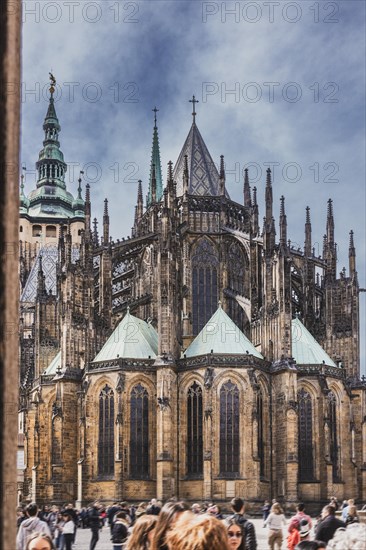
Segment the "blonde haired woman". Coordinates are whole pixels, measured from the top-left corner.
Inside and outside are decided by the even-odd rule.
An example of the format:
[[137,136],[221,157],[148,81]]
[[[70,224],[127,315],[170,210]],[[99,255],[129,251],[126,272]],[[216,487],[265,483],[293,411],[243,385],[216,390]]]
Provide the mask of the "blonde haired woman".
[[169,550],[231,550],[228,540],[227,530],[223,522],[211,515],[205,514],[199,515],[195,515],[191,512],[183,512],[170,531],[166,535],[166,542]]
[[281,507],[276,501],[271,507],[271,511],[269,515],[264,524],[264,527],[268,525],[269,529],[268,543],[269,543],[270,550],[274,550],[275,546],[279,550],[281,549],[283,538],[282,526],[286,526],[286,520]]
[[154,530],[158,519],[157,516],[144,514],[137,519],[132,529],[132,533],[128,539],[127,546],[126,544],[125,550],[149,550]]

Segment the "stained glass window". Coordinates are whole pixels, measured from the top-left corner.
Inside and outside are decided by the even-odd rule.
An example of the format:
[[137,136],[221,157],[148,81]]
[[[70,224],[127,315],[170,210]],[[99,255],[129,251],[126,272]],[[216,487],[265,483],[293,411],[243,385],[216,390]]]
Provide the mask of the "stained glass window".
[[338,444],[337,423],[336,402],[336,398],[333,392],[328,393],[329,407],[329,422],[330,444],[330,459],[332,464],[332,468],[333,482],[338,482],[340,476],[339,467]]
[[192,299],[193,321],[193,335],[198,334],[216,310],[218,305],[218,274],[219,262],[218,253],[215,247],[206,239],[201,239],[195,247],[192,256]]
[[192,386],[189,388],[187,398],[187,475],[199,475],[203,474],[203,419],[202,388],[195,381]]
[[222,387],[220,393],[220,474],[228,476],[235,476],[239,474],[240,464],[239,431],[239,392],[238,387],[229,380]]
[[261,479],[265,477],[265,447],[264,434],[263,411],[263,399],[261,391],[258,391],[257,396],[257,408],[258,426],[258,430],[257,434],[258,440],[257,444],[258,448],[258,455],[260,467],[260,477]]
[[107,384],[100,393],[99,398],[99,430],[98,453],[98,475],[103,477],[107,476],[108,477],[114,475],[114,394],[112,389]]
[[130,419],[130,477],[136,479],[145,479],[149,477],[149,413],[148,409],[149,403],[148,391],[139,383],[131,390]]
[[298,394],[298,403],[299,407],[298,422],[298,449],[299,471],[299,481],[314,481],[314,469],[313,446],[313,431],[312,400],[310,394],[303,389],[301,389]]

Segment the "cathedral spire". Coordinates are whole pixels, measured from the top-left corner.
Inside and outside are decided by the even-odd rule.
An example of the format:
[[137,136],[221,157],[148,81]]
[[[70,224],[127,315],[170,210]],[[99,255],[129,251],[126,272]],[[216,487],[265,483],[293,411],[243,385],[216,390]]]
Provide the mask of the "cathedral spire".
[[287,244],[287,218],[285,212],[285,197],[282,195],[280,199],[280,244],[282,248],[286,248]]
[[155,166],[156,192],[156,198],[155,202],[160,202],[163,193],[162,172],[161,167],[160,150],[158,132],[157,121],[157,117],[156,113],[159,111],[155,106],[153,110],[154,116],[153,141],[150,168],[150,174],[149,187],[147,199],[147,208],[152,204],[153,167]]
[[310,216],[310,209],[308,205],[306,208],[305,235],[305,240],[304,253],[306,257],[307,257],[311,256],[312,250],[312,230]]
[[350,235],[349,244],[349,274],[351,278],[356,272],[356,252],[354,242],[354,233],[352,229],[349,234]]
[[245,168],[244,173],[244,185],[243,189],[244,199],[244,205],[248,207],[252,207],[251,196],[251,192],[249,183],[248,168]]
[[106,197],[104,200],[104,204],[103,225],[103,246],[108,246],[109,240],[109,222],[110,224],[108,209],[108,200]]
[[220,158],[220,194],[224,196],[225,196],[225,181],[226,179],[225,174],[224,159],[224,155],[221,155]]

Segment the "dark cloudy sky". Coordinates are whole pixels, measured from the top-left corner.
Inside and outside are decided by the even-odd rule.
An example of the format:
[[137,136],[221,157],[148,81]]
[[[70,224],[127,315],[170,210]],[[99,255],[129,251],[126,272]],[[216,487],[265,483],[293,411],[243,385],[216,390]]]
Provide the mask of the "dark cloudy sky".
[[[132,226],[138,179],[142,178],[145,194],[150,162],[154,106],[159,107],[158,122],[164,179],[168,160],[176,161],[191,124],[191,105],[188,101],[194,93],[199,101],[197,123],[214,160],[224,153],[227,173],[227,186],[232,199],[242,202],[242,169],[248,165],[252,183],[258,187],[258,200],[263,205],[266,166],[270,163],[274,166],[275,213],[278,220],[279,197],[285,194],[289,239],[303,247],[305,208],[310,205],[315,247],[321,253],[328,197],[334,198],[335,232],[338,248],[338,271],[348,264],[348,230],[354,229],[360,285],[366,288],[365,273],[365,3],[361,1],[234,2],[166,1],[25,1],[23,17],[23,89],[22,162],[32,171],[43,140],[42,123],[47,107],[46,86],[51,68],[58,82],[57,112],[62,126],[61,147],[69,164],[68,189],[75,193],[78,171],[83,168],[92,187],[93,215],[101,218],[103,198],[109,197],[112,237],[118,238],[129,234]],[[365,295],[361,295],[362,332],[365,332]],[[34,187],[34,176],[30,171],[25,182],[27,193]],[[365,372],[365,338],[362,342],[362,364]]]

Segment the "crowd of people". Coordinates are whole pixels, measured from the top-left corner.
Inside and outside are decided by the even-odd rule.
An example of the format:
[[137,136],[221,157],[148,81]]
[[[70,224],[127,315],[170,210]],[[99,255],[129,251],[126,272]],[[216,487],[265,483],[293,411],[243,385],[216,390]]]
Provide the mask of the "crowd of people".
[[[23,510],[19,510],[18,519],[17,550],[72,550],[75,542],[78,528],[90,529],[90,550],[95,550],[98,544],[100,531],[106,525],[110,532],[111,550],[257,550],[257,541],[254,523],[245,517],[245,504],[241,498],[237,497],[230,502],[230,513],[223,515],[218,505],[213,503],[194,504],[189,508],[186,503],[173,499],[163,504],[155,499],[137,506],[129,506],[126,502],[114,504],[106,508],[96,500],[89,508],[78,511],[70,503],[61,508],[44,506],[40,511],[35,503],[31,503]],[[366,524],[360,524],[356,508],[353,500],[345,501],[342,506],[342,520],[335,517],[338,504],[334,498],[330,503],[323,508],[312,535],[313,523],[311,517],[305,513],[304,504],[298,503],[296,514],[287,521],[280,503],[275,500],[270,504],[267,500],[262,509],[265,528],[268,528],[268,546],[270,550],[279,550],[283,549],[284,531],[287,536],[287,550],[314,550],[320,548],[331,550],[366,550]]]

